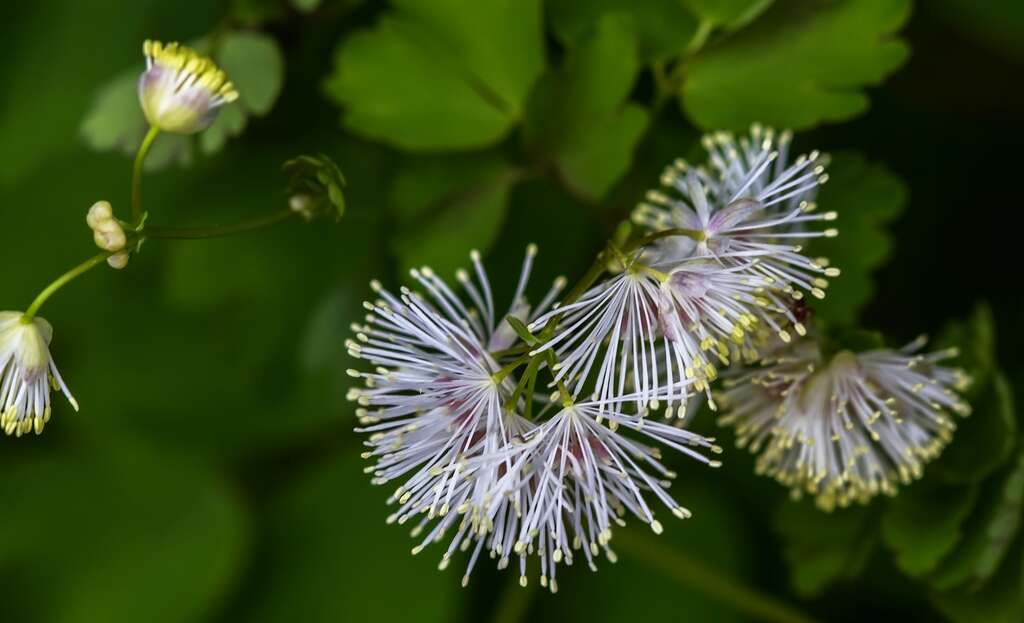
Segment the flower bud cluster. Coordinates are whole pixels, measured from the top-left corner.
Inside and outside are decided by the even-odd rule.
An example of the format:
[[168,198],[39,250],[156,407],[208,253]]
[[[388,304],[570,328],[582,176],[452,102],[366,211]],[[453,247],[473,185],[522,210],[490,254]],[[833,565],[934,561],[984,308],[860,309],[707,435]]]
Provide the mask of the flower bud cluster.
[[116,269],[122,269],[127,265],[130,255],[126,249],[127,237],[123,225],[114,217],[111,204],[106,201],[99,201],[94,204],[87,213],[86,222],[93,231],[95,244],[102,250],[116,252],[107,259],[108,265]]

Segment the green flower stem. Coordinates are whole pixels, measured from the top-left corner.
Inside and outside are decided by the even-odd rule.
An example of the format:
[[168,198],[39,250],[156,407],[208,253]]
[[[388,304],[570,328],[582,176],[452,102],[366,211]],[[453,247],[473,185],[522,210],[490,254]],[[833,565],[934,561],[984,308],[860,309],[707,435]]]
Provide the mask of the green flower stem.
[[[574,405],[573,395],[568,389],[562,380],[557,380],[556,383],[559,393],[559,398],[563,408],[568,409]],[[547,356],[548,364],[551,371],[554,373],[559,360],[551,348],[544,352]],[[532,400],[532,396],[529,398]]]
[[[132,249],[140,242],[146,239],[189,240],[222,237],[267,227],[280,223],[297,214],[294,210],[286,209],[270,215],[231,225],[192,229],[146,226],[143,231],[130,237],[123,249]],[[62,287],[121,251],[104,251],[90,258],[63,274],[48,286],[36,297],[23,316],[21,321],[27,324],[32,321],[44,303]],[[137,169],[144,157],[147,147],[145,142],[140,152],[141,158],[137,159]],[[153,137],[157,133],[151,130],[148,137]]]
[[624,530],[616,534],[615,543],[634,557],[661,571],[681,585],[693,588],[756,619],[773,623],[815,623],[815,619],[785,603],[745,585],[730,577],[648,536]]
[[[142,232],[132,235],[125,246],[125,250],[132,249],[140,242],[146,239],[189,240],[222,237],[267,227],[280,223],[297,214],[294,210],[286,209],[270,215],[231,225],[205,228],[185,229],[151,226],[146,226]],[[42,291],[35,299],[23,316],[22,321],[27,324],[33,320],[38,311],[49,298],[65,285],[121,251],[104,251],[88,259],[59,277]],[[146,146],[139,151],[143,158]],[[155,136],[155,132],[151,131],[149,136]]]
[[280,223],[298,214],[295,210],[285,209],[268,215],[230,225],[199,228],[175,228],[146,225],[143,232],[144,237],[154,239],[177,240],[191,240],[223,237],[269,227]]
[[527,364],[532,358],[528,352],[527,354],[517,359],[503,367],[502,369],[492,375],[493,380],[497,383],[501,383],[509,374],[522,365]]
[[[525,407],[523,417],[528,420],[533,420],[533,411],[532,411],[537,374],[540,363],[540,359],[536,359],[529,364],[526,373],[527,381],[525,389],[528,398],[525,402]],[[516,399],[518,402],[518,395]]]
[[90,258],[63,274],[39,293],[22,317],[22,322],[26,324],[30,323],[46,301],[61,288],[76,278],[102,263],[117,252],[104,251]]
[[142,170],[144,162],[156,137],[159,133],[159,129],[154,126],[149,129],[142,142],[136,156],[133,169],[132,190],[132,216],[133,222],[137,225],[142,222],[143,212],[141,202],[141,186]]
[[[692,56],[698,53],[706,44],[714,28],[714,24],[711,20],[705,19],[701,19],[696,32],[686,48],[685,53],[686,56]],[[682,80],[685,76],[680,72],[676,72],[677,74],[674,81],[681,85]],[[682,61],[678,64],[682,67]]]
[[510,409],[514,410],[518,405],[520,398],[525,395],[527,398],[524,405],[524,410],[523,417],[528,420],[532,419],[533,396],[537,377],[537,372],[541,363],[541,358],[532,356],[531,357],[526,369],[522,375],[508,402]]

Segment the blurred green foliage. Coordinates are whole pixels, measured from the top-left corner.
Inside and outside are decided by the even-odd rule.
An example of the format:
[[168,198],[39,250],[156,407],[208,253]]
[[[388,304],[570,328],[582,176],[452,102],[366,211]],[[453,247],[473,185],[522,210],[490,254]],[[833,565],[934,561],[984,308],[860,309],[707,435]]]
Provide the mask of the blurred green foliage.
[[696,56],[685,74],[682,89],[682,103],[688,114],[703,128],[743,129],[753,116],[764,123],[797,129],[802,129],[824,121],[841,121],[863,112],[868,106],[867,97],[860,91],[864,86],[878,83],[903,63],[908,55],[907,45],[891,36],[909,16],[910,0],[859,0],[842,2],[775,2],[774,10],[749,28]]
[[519,121],[532,84],[544,69],[542,31],[539,0],[498,0],[486,3],[472,3],[459,0],[430,1],[400,0],[393,3],[394,9],[381,16],[374,28],[355,33],[339,46],[336,70],[325,85],[328,95],[345,106],[344,125],[354,131],[410,151],[487,147],[499,141]]
[[[1006,291],[1019,259],[999,255],[1020,246],[1006,219],[1023,94],[1006,86],[1020,71],[1020,12],[1014,3],[921,2],[912,14],[909,0],[542,0],[444,1],[269,0],[191,1],[44,0],[4,6],[0,117],[1,309],[22,307],[49,280],[92,252],[84,213],[99,198],[127,213],[130,160],[145,127],[134,96],[144,38],[193,42],[219,59],[243,95],[199,138],[159,137],[144,185],[152,224],[223,224],[285,208],[295,190],[281,164],[301,153],[324,153],[345,175],[313,175],[334,207],[345,180],[342,222],[292,223],[250,236],[204,242],[148,242],[125,272],[99,270],[61,292],[42,313],[55,326],[54,355],[83,408],[78,415],[61,404],[42,438],[0,440],[0,619],[21,622],[311,620],[480,621],[519,611],[524,620],[616,621],[636,616],[717,621],[747,620],[737,607],[677,583],[685,564],[703,565],[831,622],[904,613],[915,620],[1020,621],[1024,540],[1020,530],[1024,461],[1014,392],[1023,389],[1019,294]],[[427,264],[448,278],[474,247],[484,252],[501,297],[511,291],[524,245],[538,242],[538,290],[560,274],[576,277],[673,157],[699,158],[702,129],[743,129],[754,120],[798,128],[797,148],[835,151],[819,209],[839,211],[840,236],[815,248],[844,270],[812,312],[838,326],[881,330],[894,342],[948,325],[939,345],[958,345],[975,382],[968,396],[974,408],[942,458],[896,497],[826,515],[753,474],[751,461],[725,438],[725,468],[709,473],[682,464],[674,492],[695,514],[655,541],[680,568],[670,573],[622,543],[618,564],[560,569],[558,596],[505,588],[511,579],[482,559],[467,590],[458,589],[463,559],[439,573],[437,547],[410,558],[405,528],[385,525],[387,492],[371,486],[358,463],[343,344],[372,278],[401,283],[408,269]],[[703,413],[694,425],[708,431],[713,416]]]

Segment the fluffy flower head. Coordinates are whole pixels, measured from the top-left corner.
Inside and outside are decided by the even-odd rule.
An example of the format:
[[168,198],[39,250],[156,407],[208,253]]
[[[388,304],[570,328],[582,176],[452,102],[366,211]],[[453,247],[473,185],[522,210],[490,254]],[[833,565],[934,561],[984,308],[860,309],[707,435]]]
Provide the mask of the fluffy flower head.
[[773,130],[754,125],[749,136],[737,139],[728,133],[721,132],[705,136],[703,143],[709,155],[708,165],[695,167],[680,159],[666,169],[661,181],[668,192],[651,191],[634,212],[633,220],[653,231],[681,228],[695,232],[696,241],[677,236],[661,244],[654,267],[669,265],[694,257],[711,257],[725,264],[740,266],[765,287],[799,298],[806,292],[821,299],[828,284],[825,278],[839,275],[838,269],[828,267],[827,260],[806,258],[799,242],[821,237],[833,237],[839,232],[833,228],[820,229],[813,226],[837,219],[836,212],[817,213],[814,200],[818,187],[829,179],[825,169],[828,159],[815,151],[787,163],[791,136],[787,131],[778,136]]
[[713,467],[721,465],[704,454],[722,452],[710,439],[671,425],[624,413],[615,404],[609,405],[594,401],[568,405],[541,426],[523,435],[530,447],[530,477],[525,486],[531,495],[530,504],[524,509],[514,550],[524,559],[521,565],[525,569],[525,554],[536,552],[540,563],[542,584],[557,592],[556,570],[559,563],[570,565],[581,555],[591,570],[596,570],[596,559],[602,551],[611,562],[617,560],[611,545],[613,526],[625,525],[625,517],[630,515],[649,525],[654,532],[660,534],[664,526],[655,516],[657,502],[664,506],[678,519],[688,519],[692,514],[671,496],[667,490],[676,474],[662,464],[660,448],[644,442],[656,442]]
[[[507,559],[512,542],[505,538],[511,522],[516,522],[521,474],[525,464],[516,441],[535,425],[519,416],[514,404],[508,404],[516,383],[500,376],[499,352],[507,348],[515,337],[495,308],[490,284],[477,253],[472,254],[474,273],[460,271],[457,276],[471,304],[467,303],[428,267],[411,272],[426,294],[403,288],[397,297],[374,283],[379,299],[365,305],[370,313],[364,325],[355,325],[356,339],[348,343],[350,354],[377,366],[373,373],[350,371],[351,375],[363,379],[367,387],[352,390],[350,397],[359,403],[360,431],[370,435],[364,457],[375,462],[367,469],[376,485],[404,480],[388,502],[399,506],[388,521],[403,524],[416,517],[415,536],[424,535],[414,554],[452,529],[456,532],[441,562],[444,567],[458,548],[473,548],[466,579],[484,546]],[[530,246],[508,314],[526,321],[551,303],[565,282],[560,279],[534,310],[526,301],[524,294],[537,248]]]
[[792,488],[795,495],[806,492],[816,497],[817,504],[825,509],[866,501],[879,493],[894,494],[898,483],[905,484],[920,476],[925,464],[938,455],[951,438],[955,425],[950,413],[969,414],[969,408],[956,393],[969,383],[962,371],[938,364],[956,353],[954,349],[919,355],[925,339],[921,338],[900,350],[879,349],[858,353],[843,350],[826,360],[814,342],[807,339],[786,350],[766,368],[733,379],[720,400],[727,410],[720,423],[735,426],[740,444],[759,454],[758,469]]

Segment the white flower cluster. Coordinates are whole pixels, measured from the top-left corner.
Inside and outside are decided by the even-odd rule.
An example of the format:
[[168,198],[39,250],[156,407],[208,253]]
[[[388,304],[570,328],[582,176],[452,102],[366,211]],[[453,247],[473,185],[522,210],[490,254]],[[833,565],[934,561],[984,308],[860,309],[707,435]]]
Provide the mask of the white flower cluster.
[[[705,138],[709,164],[697,168],[678,160],[663,174],[664,191],[651,192],[633,215],[645,235],[626,247],[609,246],[595,266],[610,276],[594,285],[583,283],[556,304],[565,283],[561,278],[535,307],[525,297],[536,249],[529,249],[507,314],[496,313],[491,284],[475,252],[472,272],[458,272],[459,294],[427,268],[411,272],[421,291],[403,288],[396,296],[373,283],[378,299],[365,305],[369,313],[347,344],[350,354],[373,365],[373,372],[349,371],[366,385],[351,391],[371,464],[367,469],[376,484],[401,482],[388,501],[396,507],[388,521],[413,524],[414,554],[433,542],[447,542],[440,566],[446,567],[457,550],[471,550],[464,583],[484,550],[502,569],[517,557],[522,584],[535,554],[542,584],[557,591],[556,567],[582,559],[593,569],[600,553],[614,561],[612,530],[631,515],[661,533],[655,510],[663,506],[680,519],[691,515],[667,490],[675,475],[662,461],[662,446],[714,467],[715,441],[682,428],[694,393],[715,408],[710,386],[723,366],[785,359],[776,353],[810,343],[803,321],[805,293],[820,299],[838,270],[805,255],[802,245],[812,238],[835,236],[833,212],[816,212],[816,188],[827,180],[826,158],[816,152],[788,161],[790,135],[755,126],[747,137],[718,133]],[[952,374],[932,364],[937,359],[877,351],[828,367],[829,383],[792,384],[778,392],[788,400],[753,395],[772,386],[776,370],[734,381],[721,400],[733,410],[726,416],[755,447],[771,436],[762,469],[783,478],[828,479],[825,488],[839,501],[885,487],[892,466],[914,472],[951,428],[940,408],[962,406],[946,389]],[[787,449],[812,438],[840,445],[817,463]],[[811,403],[799,396],[808,391],[821,400]],[[849,464],[836,481],[838,461]],[[668,422],[651,417],[663,409]]]
[[[367,470],[377,485],[404,479],[388,501],[397,506],[388,521],[414,524],[413,534],[423,540],[412,550],[417,553],[429,543],[450,538],[440,566],[446,567],[456,550],[472,549],[464,583],[483,549],[503,567],[518,557],[522,582],[526,582],[527,557],[532,553],[539,555],[542,583],[557,591],[556,566],[582,556],[590,566],[601,552],[614,559],[610,546],[611,528],[628,511],[660,532],[661,527],[643,494],[649,492],[681,518],[689,514],[665,491],[673,474],[661,463],[658,449],[620,433],[626,428],[715,466],[701,451],[719,452],[709,438],[621,411],[616,402],[574,402],[566,396],[540,399],[554,415],[542,423],[526,418],[526,386],[502,365],[517,358],[516,333],[496,312],[489,281],[477,254],[473,254],[474,275],[459,272],[458,278],[471,304],[467,304],[428,268],[412,272],[426,294],[403,289],[397,297],[374,284],[380,299],[367,305],[366,324],[353,327],[357,338],[348,342],[349,354],[378,366],[374,372],[349,372],[365,381],[365,388],[352,390],[350,397],[358,402],[359,431],[370,435],[364,457],[375,462]],[[552,303],[565,283],[560,278],[536,307],[530,307],[524,294],[537,248],[530,246],[508,315],[526,323],[539,317]]]

